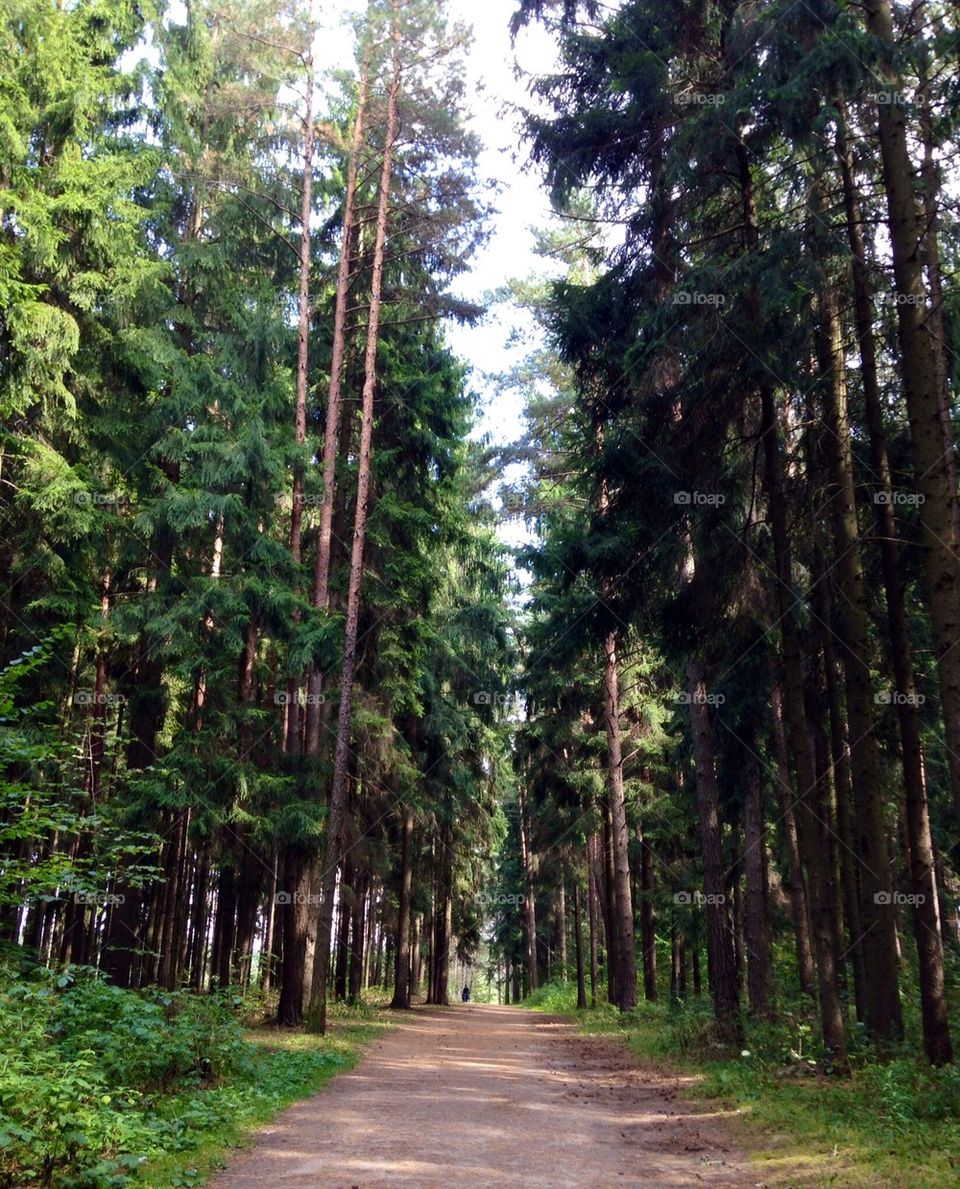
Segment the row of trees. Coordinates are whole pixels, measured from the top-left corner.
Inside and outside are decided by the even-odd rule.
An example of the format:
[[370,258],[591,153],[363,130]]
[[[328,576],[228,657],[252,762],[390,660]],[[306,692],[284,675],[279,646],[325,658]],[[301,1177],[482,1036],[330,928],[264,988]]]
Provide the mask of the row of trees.
[[[533,83],[542,113],[529,119],[529,142],[567,224],[543,249],[566,266],[562,281],[514,290],[550,338],[509,382],[528,387],[528,434],[517,448],[530,473],[512,496],[540,535],[528,556],[533,598],[524,640],[526,715],[515,754],[520,791],[513,824],[521,865],[508,874],[526,897],[500,915],[498,939],[531,987],[545,976],[557,929],[566,932],[572,899],[579,951],[581,899],[588,907],[594,984],[599,939],[611,1003],[634,1007],[640,980],[647,998],[658,995],[656,931],[669,932],[673,994],[699,984],[702,947],[720,1035],[740,1041],[745,998],[755,1018],[775,1015],[795,994],[817,1003],[823,1047],[834,1067],[844,1069],[855,1028],[889,1051],[914,1024],[932,1063],[951,1062],[949,971],[955,968],[956,829],[960,818],[960,519],[955,442],[957,293],[952,280],[958,228],[949,180],[956,142],[958,16],[952,4],[740,3],[724,0],[606,5],[530,1],[516,21],[542,20],[558,41],[558,71]],[[772,969],[779,940],[791,939],[792,961]]]
[[452,290],[482,234],[486,206],[473,169],[478,146],[464,128],[461,30],[447,26],[435,2],[372,1],[357,29],[357,72],[325,76],[314,59],[318,13],[250,0],[189,0],[179,17],[159,4],[21,0],[0,4],[0,348],[2,575],[0,638],[3,785],[0,929],[22,956],[48,963],[96,966],[123,987],[250,984],[279,992],[279,1021],[325,1028],[328,984],[342,997],[389,976],[401,1007],[427,970],[429,997],[445,1002],[451,938],[477,934],[479,908],[459,890],[475,883],[498,824],[504,748],[494,709],[474,693],[498,685],[510,658],[506,565],[482,493],[490,478],[470,434],[472,405],[463,370],[444,344],[442,320],[477,316]]

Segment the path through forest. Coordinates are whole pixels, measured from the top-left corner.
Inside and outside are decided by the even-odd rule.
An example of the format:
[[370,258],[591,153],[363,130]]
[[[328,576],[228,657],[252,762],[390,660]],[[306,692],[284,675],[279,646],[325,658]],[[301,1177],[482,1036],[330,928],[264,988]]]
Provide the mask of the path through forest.
[[256,1145],[210,1182],[217,1189],[250,1189],[281,1185],[367,1189],[389,1185],[432,1187],[505,1185],[562,1187],[639,1186],[756,1186],[763,1183],[757,1165],[749,1166],[744,1153],[733,1150],[723,1118],[679,1097],[682,1079],[635,1067],[620,1041],[580,1035],[569,1022],[515,1008],[460,1004],[450,1008],[417,1008],[371,1048],[354,1070],[335,1079],[325,1091],[287,1110],[259,1135]]

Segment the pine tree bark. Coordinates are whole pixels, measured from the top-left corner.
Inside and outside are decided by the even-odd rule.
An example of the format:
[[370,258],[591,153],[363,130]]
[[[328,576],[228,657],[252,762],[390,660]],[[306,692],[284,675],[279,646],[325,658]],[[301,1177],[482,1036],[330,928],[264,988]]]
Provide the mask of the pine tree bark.
[[[775,583],[783,659],[783,704],[787,740],[797,784],[795,806],[804,855],[809,873],[807,888],[813,926],[823,1042],[840,1071],[847,1067],[846,1039],[838,983],[836,921],[834,907],[824,898],[828,882],[811,802],[819,793],[814,767],[811,760],[805,710],[805,664],[794,607],[792,551],[787,526],[787,507],[775,390],[768,377],[759,382],[761,413],[761,437],[764,453],[764,480],[769,508],[775,563]],[[737,157],[742,199],[745,249],[752,254],[759,246],[755,197],[746,145],[737,143]],[[761,323],[759,294],[752,292],[750,299],[755,324]]]
[[[313,579],[312,606],[324,610],[328,608],[336,468],[341,419],[343,374],[346,349],[347,312],[350,288],[351,257],[354,234],[358,166],[364,142],[369,75],[369,53],[365,51],[361,65],[357,108],[347,171],[340,255],[335,296],[333,335],[322,463],[323,492]],[[320,743],[322,679],[318,669],[312,668],[308,684],[306,744],[307,755],[317,755]]]
[[521,782],[517,795],[518,811],[518,822],[521,850],[521,863],[524,875],[524,953],[527,988],[527,995],[536,990],[538,985],[536,923],[532,856],[528,840],[529,832],[526,820],[526,800]]
[[[954,532],[958,521],[956,488],[951,485],[952,460],[944,448],[943,397],[937,345],[932,334],[923,273],[925,229],[917,206],[912,165],[907,142],[907,109],[903,102],[878,104],[878,131],[897,299],[897,317],[901,375],[908,416],[916,492],[924,498],[919,508],[926,590],[934,636],[947,755],[955,809],[960,817],[960,650],[955,646],[960,634],[960,558]],[[867,31],[888,49],[887,59],[877,64],[887,89],[896,96],[904,87],[893,61],[896,43],[890,0],[863,0]]]
[[327,973],[329,968],[333,889],[340,858],[342,829],[347,809],[350,738],[366,525],[370,488],[371,454],[377,372],[377,355],[382,285],[395,143],[397,138],[400,83],[400,35],[399,0],[393,0],[393,61],[379,189],[367,335],[357,483],[340,688],[337,735],[331,789],[310,1013],[312,1027],[323,1035],[326,1030]]
[[627,819],[620,728],[620,698],[616,632],[610,632],[604,642],[604,719],[607,749],[607,770],[614,862],[614,884],[613,907],[617,944],[616,1002],[621,1011],[630,1010],[637,1005],[637,967],[629,857],[629,833]]
[[[877,530],[886,598],[891,657],[897,696],[897,716],[900,735],[911,890],[914,900],[913,919],[918,954],[925,1050],[933,1065],[951,1062],[952,1054],[945,994],[943,946],[940,934],[936,876],[924,766],[919,705],[908,622],[883,411],[879,387],[867,261],[861,209],[854,178],[853,158],[847,137],[844,107],[837,103],[837,155],[842,175],[847,233],[851,250],[854,305],[877,519]],[[928,228],[933,239],[929,250],[938,255],[932,224],[936,203],[930,192],[936,181],[928,178],[925,184]],[[953,455],[952,442],[947,434],[948,457]],[[951,472],[951,489],[955,489],[955,475]]]
[[394,990],[391,1008],[408,1009],[410,1005],[410,930],[412,889],[412,855],[414,819],[412,809],[404,805],[401,811],[402,817],[401,860],[398,906],[398,920]]
[[829,492],[835,556],[835,570],[839,592],[835,629],[843,647],[841,655],[850,732],[850,761],[856,813],[857,851],[860,862],[860,919],[864,964],[864,1025],[869,1035],[878,1040],[895,1041],[903,1037],[903,1024],[899,996],[895,909],[885,825],[881,767],[873,720],[873,693],[870,666],[869,618],[856,508],[844,357],[835,290],[828,283],[821,294],[817,349],[823,389],[824,425],[823,443],[831,480]]
[[641,886],[642,892],[641,915],[641,932],[643,959],[644,997],[648,1002],[657,1000],[656,929],[655,909],[653,900],[654,886],[654,854],[648,839],[644,835],[641,839]]
[[768,901],[767,847],[765,832],[762,777],[759,763],[754,761],[749,764],[746,779],[747,784],[744,811],[745,862],[746,874],[745,945],[747,956],[747,991],[750,1010],[754,1015],[763,1016],[770,1014],[771,965],[772,961]]
[[581,903],[579,882],[575,876],[573,885],[574,889],[574,917],[575,951],[577,990],[577,1010],[583,1010],[587,1008],[581,914]]
[[687,663],[688,689],[693,750],[696,767],[695,787],[698,812],[700,845],[703,858],[708,959],[715,1017],[721,1036],[730,1043],[741,1043],[742,1027],[731,924],[727,903],[717,772],[716,742],[710,712],[704,667],[700,661],[691,658]]

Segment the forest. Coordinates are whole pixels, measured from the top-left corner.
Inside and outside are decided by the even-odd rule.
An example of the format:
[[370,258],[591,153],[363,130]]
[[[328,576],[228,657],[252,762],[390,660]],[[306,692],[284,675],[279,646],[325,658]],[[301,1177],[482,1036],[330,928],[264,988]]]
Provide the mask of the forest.
[[[479,251],[497,251],[499,193],[485,172],[467,76],[472,34],[448,0],[366,0],[362,7],[279,0],[0,0],[0,1168],[2,1185],[201,1184],[203,1136],[261,1122],[351,1064],[378,1029],[460,1001],[539,1008],[634,1039],[660,1033],[664,1058],[728,1062],[712,1077],[729,1094],[801,1091],[890,1120],[879,1147],[920,1179],[787,1179],[769,1184],[948,1184],[960,1167],[960,495],[956,434],[960,406],[960,6],[949,0],[515,0],[503,44],[538,36],[555,64],[522,78],[514,166],[537,178],[553,214],[531,230],[540,266],[520,275],[506,247],[486,302],[464,296]],[[511,361],[484,374],[452,346],[498,309],[511,327]],[[491,389],[518,412],[520,436],[492,433],[483,410]],[[331,9],[348,33],[349,61],[330,51]]]

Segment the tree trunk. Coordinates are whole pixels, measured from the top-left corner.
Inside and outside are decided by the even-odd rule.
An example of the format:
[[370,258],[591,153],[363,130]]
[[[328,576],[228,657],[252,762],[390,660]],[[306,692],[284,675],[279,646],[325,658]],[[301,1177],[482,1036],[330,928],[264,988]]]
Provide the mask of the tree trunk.
[[747,955],[747,991],[750,1010],[756,1015],[765,1016],[770,1012],[771,964],[771,942],[768,911],[768,887],[767,854],[764,817],[762,777],[759,762],[751,761],[748,768],[744,820],[746,883],[745,940]]
[[895,913],[885,827],[880,758],[874,731],[868,612],[856,509],[844,358],[835,291],[828,284],[820,296],[821,321],[817,346],[823,389],[825,430],[822,438],[831,478],[829,494],[839,594],[836,618],[837,637],[843,645],[842,656],[847,711],[850,725],[850,760],[856,813],[857,851],[860,861],[860,920],[865,973],[864,1022],[868,1034],[876,1040],[900,1040],[904,1031],[899,997]]
[[[860,204],[855,188],[852,153],[847,142],[844,108],[838,103],[837,154],[841,166],[848,237],[851,249],[855,312],[872,471],[875,478],[874,497],[883,574],[901,746],[911,888],[914,899],[914,929],[918,951],[925,1049],[933,1065],[951,1062],[952,1058],[944,985],[943,948],[939,932],[936,879],[923,760],[920,715],[909,630],[882,403],[879,388],[867,261]],[[938,256],[935,235],[930,249]],[[933,217],[928,201],[928,222]],[[952,454],[952,442],[947,442],[948,451]]]
[[394,991],[391,1008],[408,1009],[410,1005],[409,968],[412,883],[413,810],[404,805],[402,814],[401,872],[400,876],[398,921]]
[[778,777],[777,786],[781,831],[786,851],[790,884],[789,889],[790,912],[795,942],[800,993],[814,999],[816,976],[812,954],[805,882],[793,804],[793,794],[788,751],[783,721],[783,702],[782,687],[775,681],[771,694],[771,722]]
[[657,997],[656,964],[656,920],[653,900],[654,886],[654,859],[653,850],[648,840],[644,835],[641,839],[641,884],[642,892],[641,915],[641,931],[643,960],[644,996],[647,1001],[655,1001]]
[[590,1006],[595,1008],[597,989],[599,982],[598,925],[598,900],[595,858],[598,842],[596,834],[589,836],[587,843],[588,903],[588,914],[590,938]]
[[521,863],[524,874],[525,885],[524,904],[524,933],[527,994],[531,993],[537,989],[537,957],[536,924],[532,859],[527,839],[526,815],[525,810],[526,803],[521,781],[521,786],[518,790],[518,811],[521,852]]
[[[322,463],[323,493],[313,580],[312,605],[324,611],[328,606],[336,462],[341,420],[342,386],[346,341],[346,321],[350,290],[351,246],[353,242],[358,165],[364,139],[369,71],[369,61],[366,51],[361,66],[357,108],[347,171],[340,255],[336,288],[332,348]],[[306,749],[308,755],[318,755],[320,742],[322,679],[318,669],[312,668],[308,683]]]
[[[937,345],[932,336],[923,275],[925,231],[916,203],[913,170],[908,148],[905,103],[893,102],[878,105],[879,138],[896,292],[901,377],[908,415],[916,492],[924,498],[919,506],[927,596],[935,643],[947,758],[956,813],[960,816],[960,650],[955,646],[960,634],[960,563],[955,536],[957,492],[951,485],[952,461],[944,447],[941,380]],[[888,49],[888,57],[876,65],[890,93],[899,94],[903,84],[894,64],[895,41],[890,0],[863,0],[867,31]]]
[[583,1010],[587,1007],[584,966],[580,892],[579,882],[574,876],[574,916],[575,952],[577,987],[577,1010]]
[[[836,968],[836,923],[833,905],[825,902],[826,873],[809,799],[818,797],[817,780],[809,753],[805,706],[805,664],[794,607],[792,551],[787,526],[787,507],[775,390],[770,378],[762,378],[759,384],[761,408],[761,433],[764,449],[764,479],[769,507],[775,562],[777,605],[783,655],[785,726],[796,779],[796,811],[810,877],[807,887],[813,921],[824,1046],[830,1051],[839,1070],[847,1067],[846,1043]],[[737,157],[742,199],[745,247],[749,253],[757,252],[759,241],[754,190],[746,145],[737,143]],[[761,324],[759,295],[755,292],[749,298],[755,323]]]
[[604,719],[606,732],[608,788],[610,803],[614,860],[614,887],[613,906],[617,945],[618,972],[616,981],[617,1005],[621,1011],[633,1009],[637,1002],[636,951],[629,860],[629,834],[627,821],[620,735],[619,678],[617,663],[617,635],[611,631],[604,641]]
[[688,687],[693,749],[696,766],[696,793],[701,851],[703,856],[708,958],[715,1016],[722,1037],[732,1043],[742,1043],[742,1024],[740,1018],[736,968],[730,920],[726,902],[726,887],[717,774],[716,744],[708,700],[708,691],[703,665],[695,658],[687,662]]
[[378,200],[366,348],[357,487],[349,577],[336,744],[327,829],[326,847],[310,1012],[312,1028],[324,1035],[326,1028],[327,977],[335,876],[340,859],[341,835],[347,808],[350,738],[366,525],[369,497],[377,353],[382,284],[394,151],[397,136],[400,81],[400,41],[399,0],[393,0],[393,63]]

